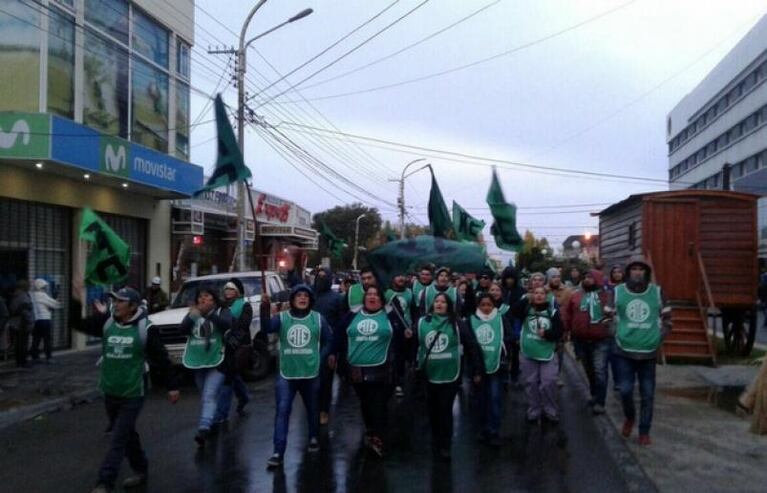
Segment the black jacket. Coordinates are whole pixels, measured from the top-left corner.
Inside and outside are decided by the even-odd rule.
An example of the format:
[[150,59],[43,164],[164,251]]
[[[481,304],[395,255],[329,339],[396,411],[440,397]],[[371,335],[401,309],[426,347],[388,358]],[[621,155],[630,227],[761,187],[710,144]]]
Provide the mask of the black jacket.
[[[225,306],[220,309],[212,309],[204,318],[215,326],[215,328],[224,334],[224,342],[227,342],[226,334],[232,327],[233,323],[231,313]],[[195,323],[187,314],[182,321],[179,330],[180,334],[189,337],[192,333]],[[228,373],[230,366],[227,360],[228,355],[225,349],[224,361],[216,368],[223,373]],[[246,310],[243,306],[243,312]],[[251,310],[251,318],[252,316],[252,308]]]
[[[563,329],[559,310],[554,308],[551,318],[551,328],[544,333],[544,338],[549,341],[554,342],[559,341],[562,335]],[[527,317],[530,305],[529,297],[526,297],[516,302],[511,308],[510,312],[512,316],[522,321]],[[541,311],[549,308],[549,303],[547,302],[542,305],[536,307],[537,310]]]

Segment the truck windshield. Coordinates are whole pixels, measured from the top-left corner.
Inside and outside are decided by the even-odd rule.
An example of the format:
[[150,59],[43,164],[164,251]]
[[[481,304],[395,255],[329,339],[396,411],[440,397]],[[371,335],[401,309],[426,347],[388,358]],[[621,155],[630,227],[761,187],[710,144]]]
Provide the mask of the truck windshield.
[[[186,307],[194,303],[197,293],[198,288],[202,285],[211,286],[218,290],[220,296],[223,297],[223,287],[229,279],[216,279],[212,280],[204,280],[188,281],[182,286],[181,290],[175,298],[172,305],[173,308],[177,308]],[[245,296],[249,297],[261,294],[262,290],[261,277],[251,277],[249,278],[239,278],[243,283],[245,290]]]

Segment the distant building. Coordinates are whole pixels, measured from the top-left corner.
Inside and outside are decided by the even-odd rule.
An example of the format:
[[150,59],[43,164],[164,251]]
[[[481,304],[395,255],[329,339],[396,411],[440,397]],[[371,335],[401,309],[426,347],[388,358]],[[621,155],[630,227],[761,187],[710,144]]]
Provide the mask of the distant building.
[[580,258],[585,261],[589,261],[593,259],[599,260],[599,235],[570,235],[563,243],[563,256],[569,258]]
[[[669,183],[671,191],[687,188],[702,189],[723,189],[727,173],[722,169],[729,164],[729,189],[767,196],[767,73],[767,16],[764,16],[697,86],[678,103],[669,114],[666,123],[669,154]],[[767,257],[767,200],[760,198],[758,220],[760,244],[759,255],[763,258]]]

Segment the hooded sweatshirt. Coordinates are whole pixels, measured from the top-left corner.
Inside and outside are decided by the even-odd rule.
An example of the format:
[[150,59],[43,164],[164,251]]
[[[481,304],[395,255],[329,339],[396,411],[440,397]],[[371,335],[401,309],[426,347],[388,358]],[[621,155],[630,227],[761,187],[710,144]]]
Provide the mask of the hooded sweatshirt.
[[312,308],[323,316],[332,330],[336,330],[343,314],[344,309],[343,296],[339,293],[332,290],[332,272],[328,269],[323,267],[319,270],[326,273],[325,277],[315,276],[314,289],[315,300]]
[[582,283],[580,289],[573,293],[564,309],[566,314],[563,318],[567,329],[575,339],[589,342],[603,340],[611,336],[609,324],[604,322],[598,323],[606,315],[604,308],[608,306],[610,294],[603,289],[603,274],[597,270],[593,270],[588,274],[595,280],[594,285],[588,288]]
[[[501,277],[502,299],[507,305],[512,306],[523,297],[526,293],[525,289],[520,285],[518,272],[513,266],[507,266],[502,272]],[[506,284],[506,279],[512,278],[516,281],[513,287],[509,289]]]

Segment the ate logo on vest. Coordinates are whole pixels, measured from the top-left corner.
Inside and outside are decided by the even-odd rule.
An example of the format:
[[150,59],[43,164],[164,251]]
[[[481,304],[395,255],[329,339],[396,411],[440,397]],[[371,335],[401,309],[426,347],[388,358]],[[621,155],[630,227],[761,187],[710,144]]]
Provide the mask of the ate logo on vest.
[[649,318],[650,314],[650,308],[648,304],[643,300],[639,299],[635,299],[628,303],[626,310],[626,315],[630,321],[636,323],[640,323],[644,322]]
[[492,343],[495,337],[495,333],[492,327],[488,324],[484,324],[477,328],[476,333],[476,337],[479,344],[484,345],[488,345]]
[[357,329],[361,335],[367,336],[371,335],[377,332],[378,328],[378,321],[371,319],[366,319],[357,324]]
[[300,348],[308,345],[311,340],[311,332],[309,328],[304,325],[294,325],[288,330],[287,335],[287,339],[290,345],[294,347]]
[[[439,337],[432,347],[432,353],[441,353],[447,348],[448,344],[448,338],[446,334],[440,333]],[[430,331],[426,336],[425,340],[425,344],[427,348],[431,346],[438,331]]]
[[107,342],[112,349],[113,354],[123,354],[125,348],[132,345],[134,341],[134,338],[130,336],[120,336],[114,335],[107,338]]

